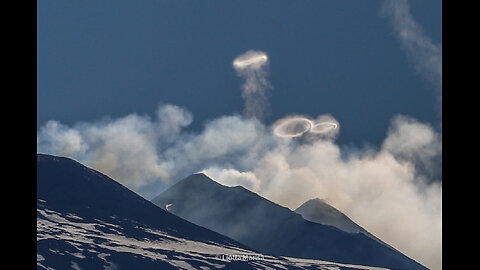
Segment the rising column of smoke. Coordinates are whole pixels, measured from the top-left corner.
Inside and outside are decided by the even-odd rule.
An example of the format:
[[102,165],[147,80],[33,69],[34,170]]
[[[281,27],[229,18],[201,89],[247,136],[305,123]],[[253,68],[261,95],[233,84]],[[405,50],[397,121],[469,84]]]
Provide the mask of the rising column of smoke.
[[413,18],[410,12],[408,2],[405,0],[386,0],[383,4],[381,11],[382,15],[387,17],[391,20],[394,30],[398,37],[401,43],[403,48],[406,52],[409,59],[413,64],[416,72],[423,76],[439,90],[437,95],[441,103],[442,79],[442,48],[441,44],[434,44],[430,38],[426,35],[424,33],[421,27]]
[[269,61],[267,54],[261,51],[249,50],[234,59],[233,64],[234,69],[237,71],[238,75],[244,78],[245,82],[242,86],[242,97],[245,101],[244,116],[248,118],[252,118],[254,117],[261,121],[265,119],[268,116],[269,106],[267,95],[268,95],[268,90],[272,87],[266,78],[267,74],[267,68]]

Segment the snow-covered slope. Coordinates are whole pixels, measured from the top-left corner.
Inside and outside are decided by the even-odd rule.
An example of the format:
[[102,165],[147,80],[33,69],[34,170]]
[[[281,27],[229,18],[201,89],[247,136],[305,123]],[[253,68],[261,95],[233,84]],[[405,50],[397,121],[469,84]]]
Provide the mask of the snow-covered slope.
[[104,175],[67,158],[38,154],[37,159],[37,269],[215,269],[219,268],[226,269],[378,269],[376,268],[301,259],[263,255],[227,237],[184,220],[161,209]]
[[203,174],[194,174],[180,181],[152,200],[157,205],[177,215],[198,225],[208,228],[238,241],[258,251],[279,256],[288,256],[374,266],[378,266],[399,269],[427,269],[421,265],[399,252],[361,233],[349,233],[333,227],[308,221],[289,209],[274,203],[240,186],[234,187],[223,186]]
[[163,231],[140,226],[136,230],[126,234],[121,232],[121,227],[113,223],[105,222],[97,219],[93,223],[73,214],[64,214],[46,209],[39,210],[37,221],[37,238],[39,249],[37,256],[37,269],[331,269],[386,269],[380,268],[334,263],[324,261],[270,256],[233,246],[224,245],[212,242],[195,241],[169,235]]

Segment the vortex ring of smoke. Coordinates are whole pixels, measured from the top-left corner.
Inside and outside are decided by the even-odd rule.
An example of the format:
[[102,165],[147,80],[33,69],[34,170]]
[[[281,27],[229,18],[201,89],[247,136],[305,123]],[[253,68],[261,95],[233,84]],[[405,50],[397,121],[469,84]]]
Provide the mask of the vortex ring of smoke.
[[[314,125],[313,121],[307,118],[301,117],[295,117],[282,121],[281,123],[277,124],[273,131],[276,136],[287,138],[291,138],[300,136],[309,131]],[[299,127],[304,130],[296,130],[295,132],[295,128],[297,128]],[[290,130],[289,128],[290,125]]]
[[236,69],[242,69],[246,67],[256,65],[256,66],[260,66],[267,62],[268,58],[266,54],[261,52],[257,52],[255,53],[251,53],[237,57],[234,61],[233,64]]
[[335,123],[331,122],[321,122],[316,124],[308,131],[315,134],[320,134],[328,132],[337,128],[339,126]]

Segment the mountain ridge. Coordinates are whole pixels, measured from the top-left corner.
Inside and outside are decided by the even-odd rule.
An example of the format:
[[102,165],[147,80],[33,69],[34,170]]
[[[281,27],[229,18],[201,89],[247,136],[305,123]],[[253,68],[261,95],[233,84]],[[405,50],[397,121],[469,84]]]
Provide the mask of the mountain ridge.
[[305,219],[312,222],[333,226],[342,230],[346,232],[353,233],[361,232],[375,240],[382,241],[359,225],[352,220],[346,215],[334,207],[322,200],[318,198],[308,200],[294,210],[294,212],[298,213]]
[[165,209],[167,204],[169,211],[196,224],[209,228],[266,254],[332,261],[347,263],[404,269],[427,269],[413,260],[393,249],[380,243],[361,233],[347,233],[333,226],[324,225],[303,219],[301,215],[287,208],[270,201],[242,187],[228,187],[220,184],[203,174],[194,174],[178,182],[151,200],[155,204]]
[[[63,211],[70,211],[87,210],[81,215],[97,217],[96,209],[90,205],[101,203],[112,211],[112,215],[120,211],[123,214],[128,213],[129,218],[144,222],[149,223],[161,220],[164,227],[171,225],[180,225],[184,226],[195,225],[187,231],[197,232],[199,226],[180,218],[158,207],[109,177],[97,171],[91,169],[74,160],[63,157],[54,156],[43,154],[37,154],[37,199],[43,199],[48,196],[46,201],[51,208]],[[62,175],[68,167],[75,166],[89,174],[98,176],[92,183],[92,178],[88,177],[82,178],[80,182],[74,177],[70,177],[70,182],[58,181],[52,182],[42,181],[47,175],[41,175],[45,171],[41,163],[47,159],[52,160],[63,165],[57,167],[56,176]],[[93,183],[98,190],[89,192],[85,197],[85,194],[64,191],[73,188],[79,190]],[[121,195],[114,198],[105,198],[104,195],[113,192]],[[209,237],[214,235],[224,237],[224,236],[205,228],[211,234],[204,232]],[[153,218],[148,215],[149,211],[158,211],[158,216]],[[233,240],[232,244],[235,243],[241,247],[245,246]],[[121,204],[122,201],[128,201],[129,203]],[[142,206],[132,205],[133,202]],[[68,179],[68,174],[64,177],[63,179]],[[188,238],[188,233],[182,236]],[[65,188],[66,184],[70,187]],[[195,237],[190,240],[196,240]]]

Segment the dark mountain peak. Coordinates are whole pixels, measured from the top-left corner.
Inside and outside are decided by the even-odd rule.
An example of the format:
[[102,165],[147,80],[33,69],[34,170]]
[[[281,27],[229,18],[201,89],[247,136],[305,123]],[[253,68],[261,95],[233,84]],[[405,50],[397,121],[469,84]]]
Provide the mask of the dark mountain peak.
[[74,160],[70,158],[60,156],[56,156],[48,154],[37,153],[37,167],[41,162],[42,164],[47,163],[59,163],[68,164],[76,166],[84,167],[83,165]]
[[307,201],[297,208],[295,212],[301,215],[304,219],[321,224],[333,226],[337,228],[346,232],[352,233],[356,233],[360,232],[365,234],[368,236],[373,236],[365,230],[350,219],[350,218],[334,207],[330,205],[321,199],[316,198]]
[[323,200],[318,198],[317,198],[306,201],[294,211],[299,214],[306,220],[317,223],[325,225],[333,226],[343,231],[350,233],[361,233],[386,246],[394,250],[396,250],[391,246],[381,240],[350,219],[349,217],[334,207],[330,205]]
[[179,181],[173,185],[168,189],[170,193],[174,191],[188,192],[193,192],[197,193],[202,192],[206,192],[206,194],[218,193],[231,194],[244,194],[247,196],[256,196],[262,199],[264,199],[257,194],[247,189],[240,185],[231,186],[227,186],[220,183],[203,173],[195,173]]
[[200,227],[174,215],[158,207],[109,177],[68,158],[42,154],[37,154],[37,203],[37,208],[45,208],[62,213],[71,213],[87,219],[98,219],[110,222],[121,220],[129,226],[136,223],[167,232],[174,236],[197,241],[209,241],[242,247],[242,244],[210,230]]
[[[210,213],[228,213],[233,209],[240,211],[248,211],[261,209],[268,212],[269,215],[280,216],[300,216],[287,208],[270,201],[251,191],[241,186],[226,186],[219,183],[202,173],[197,173],[189,176],[181,180],[153,199],[151,201],[158,206],[182,217],[181,213],[189,213],[185,216],[195,215],[202,219],[209,216]],[[219,208],[226,207],[224,211]],[[190,213],[192,210],[198,213]],[[196,219],[191,220],[195,223]]]
[[71,158],[66,157],[62,156],[57,156],[49,154],[39,153],[37,153],[37,162],[50,162],[65,163],[69,163],[73,165],[83,167],[87,169],[89,169],[77,161]]
[[322,199],[318,198],[314,198],[305,202],[300,206],[296,209],[303,207],[321,207],[330,206]]
[[240,185],[232,186],[227,186],[222,184],[211,178],[205,174],[200,172],[201,173],[195,173],[179,181],[170,188],[179,188],[186,189],[201,188],[205,189],[224,190],[229,190],[227,189],[236,190],[243,190],[250,193],[254,193]]
[[315,205],[315,204],[319,205],[323,205],[328,204],[322,199],[318,198],[315,198],[311,199],[305,202],[304,204],[311,204]]
[[179,181],[173,185],[170,189],[179,190],[193,189],[206,191],[211,190],[215,190],[227,187],[215,181],[203,173],[195,173]]
[[207,186],[222,186],[221,184],[215,181],[203,173],[195,173],[185,178],[177,183],[177,184],[182,185],[191,185],[191,184]]
[[[316,221],[311,219],[339,219],[348,218],[341,212],[321,199],[317,198],[308,200],[299,207],[294,211],[302,215],[305,219],[316,222]],[[326,225],[331,225],[330,223]]]

